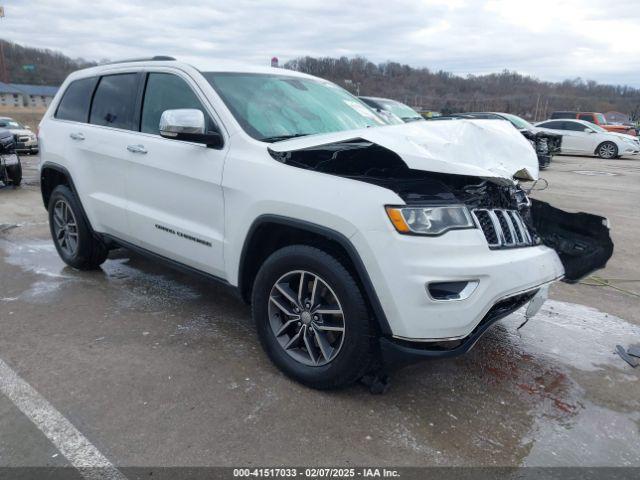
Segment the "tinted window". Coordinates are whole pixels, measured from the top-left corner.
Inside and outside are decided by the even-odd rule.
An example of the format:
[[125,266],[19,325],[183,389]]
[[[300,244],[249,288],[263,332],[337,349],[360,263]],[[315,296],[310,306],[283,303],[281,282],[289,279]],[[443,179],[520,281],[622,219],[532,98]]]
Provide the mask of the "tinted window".
[[575,122],[570,122],[566,121],[562,123],[564,124],[562,129],[572,131],[578,131],[583,132],[587,127],[583,124]]
[[90,123],[99,125],[131,130],[134,129],[134,116],[136,108],[137,80],[137,74],[133,73],[131,74],[122,74],[106,76],[102,77],[98,85],[91,108],[90,119]]
[[208,114],[195,94],[185,81],[175,75],[160,73],[150,73],[148,77],[144,98],[141,122],[141,132],[159,134],[159,124],[161,115],[165,110],[176,109],[197,109],[203,112],[207,119]]
[[375,109],[378,109],[382,107],[374,100],[368,98],[358,97],[361,100],[366,104]]
[[551,122],[547,122],[537,125],[542,128],[555,129],[564,129],[562,124],[566,122],[556,121],[549,121]]
[[55,118],[80,122],[88,122],[89,109],[93,92],[98,79],[97,77],[75,80],[69,85],[62,98],[55,114]]
[[581,121],[582,120],[588,121],[593,123],[595,122],[595,118],[593,114],[579,114],[578,117]]

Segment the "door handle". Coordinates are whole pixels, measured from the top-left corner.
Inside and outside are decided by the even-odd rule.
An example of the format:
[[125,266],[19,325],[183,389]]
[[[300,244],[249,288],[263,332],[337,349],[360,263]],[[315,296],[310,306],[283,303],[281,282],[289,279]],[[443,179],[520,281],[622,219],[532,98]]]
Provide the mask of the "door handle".
[[85,139],[85,136],[81,133],[70,133],[70,138],[74,140],[80,141]]
[[147,154],[147,151],[143,145],[137,144],[135,145],[129,145],[127,146],[127,150],[133,153]]

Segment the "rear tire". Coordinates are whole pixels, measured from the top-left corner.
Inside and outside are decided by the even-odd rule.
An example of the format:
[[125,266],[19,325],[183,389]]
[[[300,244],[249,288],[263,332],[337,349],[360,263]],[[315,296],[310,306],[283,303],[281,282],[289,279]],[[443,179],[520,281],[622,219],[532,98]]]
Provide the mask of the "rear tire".
[[614,143],[609,141],[605,141],[598,146],[596,150],[596,154],[603,159],[614,159],[618,157],[618,146]]
[[48,205],[50,230],[55,247],[62,260],[70,266],[80,270],[92,270],[97,268],[106,260],[108,253],[107,247],[94,236],[84,215],[79,201],[71,190],[66,185],[59,185],[52,192]]
[[[275,365],[289,377],[307,386],[318,389],[334,389],[344,387],[357,381],[368,371],[373,359],[373,341],[375,337],[364,298],[352,276],[338,260],[320,249],[303,245],[295,245],[282,248],[271,255],[260,268],[254,283],[252,295],[252,314],[262,346]],[[289,295],[280,293],[285,290]]]

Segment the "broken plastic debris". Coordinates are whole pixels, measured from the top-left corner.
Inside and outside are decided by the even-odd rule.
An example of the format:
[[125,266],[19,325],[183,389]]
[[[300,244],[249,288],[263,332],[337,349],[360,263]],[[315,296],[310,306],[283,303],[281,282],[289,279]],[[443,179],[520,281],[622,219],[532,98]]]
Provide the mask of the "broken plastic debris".
[[14,224],[0,224],[0,232],[8,231],[9,230],[15,228],[16,228],[20,225]]
[[635,345],[631,345],[627,350],[627,354],[640,358],[640,344],[633,344]]
[[634,368],[638,366],[640,363],[640,361],[627,353],[627,351],[620,345],[616,345],[616,351],[621,358],[627,362],[630,366]]

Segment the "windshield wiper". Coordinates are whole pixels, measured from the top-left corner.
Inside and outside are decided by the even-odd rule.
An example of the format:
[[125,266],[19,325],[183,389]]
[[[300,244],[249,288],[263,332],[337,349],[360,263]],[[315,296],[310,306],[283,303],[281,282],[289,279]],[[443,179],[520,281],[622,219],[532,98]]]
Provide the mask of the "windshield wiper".
[[272,143],[286,140],[298,137],[301,137],[311,135],[310,133],[295,133],[297,134],[293,134],[277,136],[267,137],[260,139],[261,141],[266,142]]

